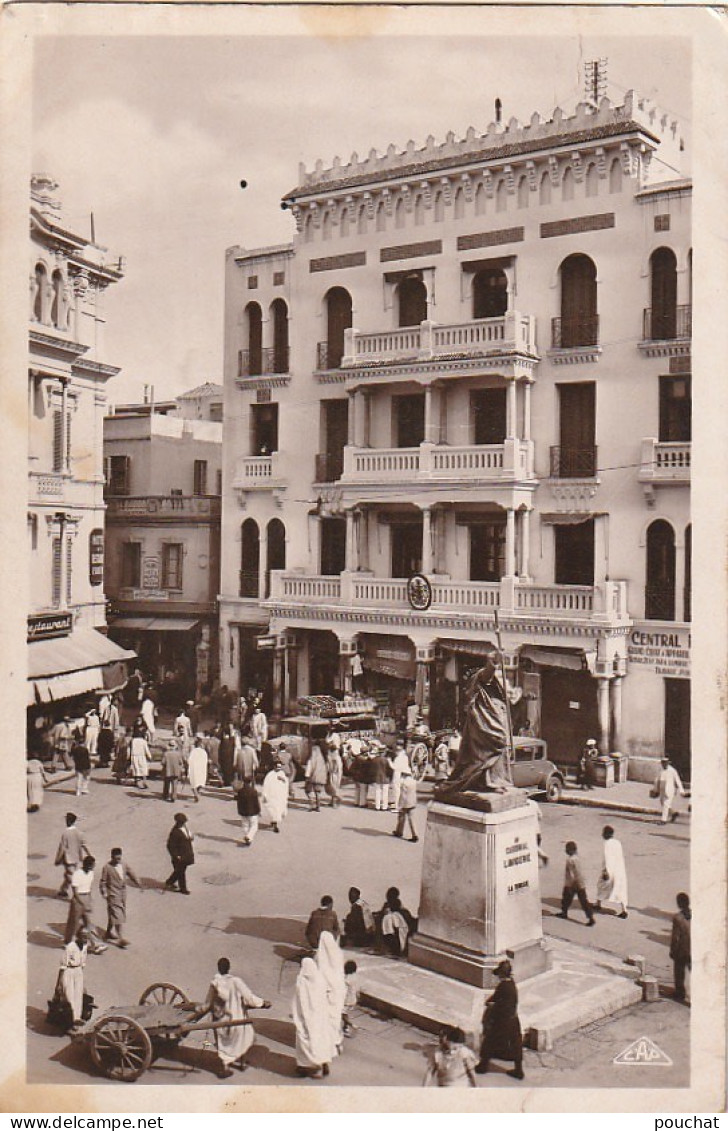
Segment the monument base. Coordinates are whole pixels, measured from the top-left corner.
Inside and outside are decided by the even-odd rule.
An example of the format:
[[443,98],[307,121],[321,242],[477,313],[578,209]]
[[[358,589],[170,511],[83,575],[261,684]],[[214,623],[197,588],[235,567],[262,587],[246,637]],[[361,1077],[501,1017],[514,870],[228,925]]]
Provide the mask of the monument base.
[[498,983],[493,971],[502,960],[507,959],[511,962],[514,979],[520,981],[544,972],[551,968],[551,950],[542,939],[514,946],[497,955],[487,956],[454,943],[417,932],[410,941],[408,951],[408,960],[412,965],[421,967],[482,989],[487,989]]

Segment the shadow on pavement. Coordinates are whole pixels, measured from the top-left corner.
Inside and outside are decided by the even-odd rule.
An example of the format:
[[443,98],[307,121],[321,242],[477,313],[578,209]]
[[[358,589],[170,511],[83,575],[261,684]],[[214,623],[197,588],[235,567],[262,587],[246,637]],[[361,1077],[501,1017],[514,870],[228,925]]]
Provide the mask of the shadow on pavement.
[[55,949],[60,949],[63,945],[63,937],[65,930],[65,924],[50,924],[51,927],[58,926],[58,933],[51,933],[50,931],[38,930],[33,930],[28,933],[27,938],[28,943],[32,945]]
[[639,931],[640,935],[652,942],[653,942],[667,946],[670,941],[670,932],[659,933],[651,931]]
[[296,1063],[295,1058],[278,1052],[266,1046],[255,1044],[251,1049],[247,1057],[248,1063],[251,1067],[271,1072],[278,1076],[289,1078],[296,1078]]
[[639,913],[647,917],[655,918],[670,921],[673,913],[653,906],[647,906],[642,908],[634,906],[634,910]]
[[237,838],[232,837],[218,836],[213,834],[209,834],[201,832],[196,832],[195,835],[196,840],[200,840],[217,842],[237,845],[239,842]]
[[26,1007],[26,1027],[35,1033],[44,1036],[59,1038],[64,1035],[60,1032],[58,1028],[49,1024],[46,1019],[46,1011],[33,1006]]
[[361,828],[350,826],[342,826],[342,831],[351,831],[366,836],[374,837],[391,836],[391,830],[382,830],[367,828]]
[[235,917],[230,919],[227,926],[223,929],[223,933],[248,935],[254,937],[273,942],[295,944],[305,948],[306,943],[304,934],[305,924],[300,920],[286,918],[260,916],[243,918]]
[[277,1043],[295,1049],[296,1037],[295,1025],[290,1021],[272,1018],[255,1017],[254,1025],[256,1034],[262,1036]]
[[27,887],[27,894],[30,896],[42,898],[55,898],[57,894],[57,889],[55,888],[45,887],[32,884]]

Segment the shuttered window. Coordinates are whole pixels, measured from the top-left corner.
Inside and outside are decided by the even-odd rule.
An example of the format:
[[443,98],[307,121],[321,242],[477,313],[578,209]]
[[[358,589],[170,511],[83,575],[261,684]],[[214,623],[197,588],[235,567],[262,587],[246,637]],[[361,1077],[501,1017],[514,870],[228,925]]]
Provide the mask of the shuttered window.
[[72,582],[73,544],[71,539],[66,540],[66,600],[68,604],[72,603]]
[[55,537],[52,543],[52,604],[54,608],[60,606],[61,600],[61,549],[62,545],[60,537]]
[[53,470],[59,472],[63,470],[63,437],[62,414],[62,410],[55,410],[53,413]]
[[127,542],[122,544],[122,576],[121,583],[123,588],[139,588],[141,584],[141,543],[135,542]]
[[162,588],[178,590],[182,589],[182,565],[183,547],[181,543],[168,543],[163,546],[162,577]]

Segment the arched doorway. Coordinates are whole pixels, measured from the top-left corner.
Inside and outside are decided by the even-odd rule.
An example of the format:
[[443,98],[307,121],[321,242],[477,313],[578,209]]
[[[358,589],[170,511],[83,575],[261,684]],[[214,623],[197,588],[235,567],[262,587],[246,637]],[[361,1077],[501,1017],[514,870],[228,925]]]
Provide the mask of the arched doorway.
[[269,521],[267,528],[267,562],[265,592],[265,598],[270,597],[270,575],[272,570],[285,570],[286,559],[285,526],[281,520],[275,518]]
[[254,376],[261,375],[262,371],[262,312],[258,303],[251,302],[245,308],[247,336],[247,364],[243,366],[245,375]]
[[259,576],[260,550],[259,529],[255,519],[249,518],[243,522],[241,529],[241,558],[239,596],[245,598],[259,598]]
[[561,292],[561,305],[560,332],[553,344],[557,348],[568,348],[597,345],[598,339],[597,288],[596,266],[588,256],[581,254],[573,254],[563,261],[560,268]]
[[473,279],[473,319],[481,319],[501,317],[506,313],[508,306],[507,278],[504,271],[500,269],[488,269],[477,272]]
[[654,251],[650,259],[651,299],[651,323],[647,337],[652,340],[673,340],[677,333],[677,263],[675,254],[670,248],[662,247]]
[[288,317],[288,309],[284,299],[276,299],[271,306],[271,310],[273,322],[273,342],[272,373],[287,373],[289,368]]
[[334,287],[325,295],[326,313],[327,339],[323,344],[325,356],[320,359],[323,368],[339,368],[345,352],[345,331],[351,327],[353,318],[352,309],[352,298],[348,291],[340,287]]
[[645,619],[650,620],[675,621],[675,570],[676,562],[674,530],[666,520],[656,520],[649,527],[647,533],[645,604]]

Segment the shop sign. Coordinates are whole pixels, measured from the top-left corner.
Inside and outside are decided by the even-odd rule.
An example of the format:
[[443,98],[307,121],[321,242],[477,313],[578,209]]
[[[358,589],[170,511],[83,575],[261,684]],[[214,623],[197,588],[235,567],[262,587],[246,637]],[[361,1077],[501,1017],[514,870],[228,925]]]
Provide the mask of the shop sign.
[[142,573],[142,587],[146,590],[158,590],[160,586],[160,560],[158,556],[148,556],[143,558]]
[[89,581],[91,586],[98,586],[103,583],[104,571],[104,534],[102,528],[95,528],[90,532],[89,539]]
[[28,616],[27,625],[27,641],[32,641],[68,635],[72,629],[73,614],[70,611],[46,614],[34,614]]
[[144,601],[147,600],[161,600],[165,601],[169,599],[169,591],[160,589],[145,589],[137,589],[125,590],[120,593],[120,597],[125,600],[127,599]]
[[261,636],[256,639],[256,643],[258,650],[263,650],[274,649],[276,646],[278,637],[275,635],[269,635],[265,636]]
[[364,658],[364,666],[370,670],[399,679],[414,680],[416,672],[414,649],[409,650],[386,647],[367,646]]
[[666,629],[655,629],[653,625],[634,626],[630,634],[627,650],[629,663],[646,667],[653,671],[659,676],[689,679],[691,674],[690,657],[691,636],[689,629],[673,627]]

